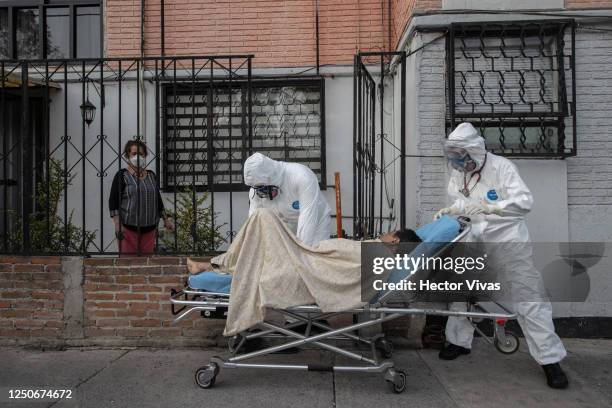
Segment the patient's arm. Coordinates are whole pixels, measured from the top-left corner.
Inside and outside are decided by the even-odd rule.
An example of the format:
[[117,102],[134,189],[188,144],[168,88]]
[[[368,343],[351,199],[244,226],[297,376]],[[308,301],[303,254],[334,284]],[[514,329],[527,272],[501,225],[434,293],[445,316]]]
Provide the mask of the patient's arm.
[[189,258],[187,258],[187,269],[190,274],[196,274],[200,272],[213,270],[212,269],[212,265],[210,262],[196,261]]

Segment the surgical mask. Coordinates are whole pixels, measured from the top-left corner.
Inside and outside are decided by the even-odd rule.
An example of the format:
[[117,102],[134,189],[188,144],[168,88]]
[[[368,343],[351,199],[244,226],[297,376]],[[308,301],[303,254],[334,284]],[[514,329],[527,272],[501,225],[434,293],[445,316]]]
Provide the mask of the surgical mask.
[[141,155],[135,155],[131,157],[130,158],[130,163],[135,167],[145,168],[146,161],[145,156]]
[[258,197],[263,198],[268,198],[271,200],[277,196],[279,191],[278,187],[274,186],[254,186],[252,187],[251,187],[255,192]]

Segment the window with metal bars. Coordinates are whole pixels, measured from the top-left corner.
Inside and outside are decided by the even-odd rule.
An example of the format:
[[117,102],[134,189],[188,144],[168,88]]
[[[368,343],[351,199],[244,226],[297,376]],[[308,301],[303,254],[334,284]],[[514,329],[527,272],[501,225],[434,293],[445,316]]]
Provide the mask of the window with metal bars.
[[47,0],[0,0],[0,59],[49,59],[80,58],[99,58],[102,54],[102,0],[59,0],[51,2]]
[[251,112],[252,134],[248,132],[248,92],[246,83],[235,81],[230,85],[226,83],[175,84],[164,86],[163,107],[164,189],[171,190],[177,186],[191,186],[200,191],[232,191],[244,189],[242,165],[250,153],[260,152],[276,160],[301,163],[313,170],[318,177],[321,187],[325,185],[324,81],[320,78],[310,79],[251,81]]
[[447,43],[447,92],[448,96],[447,117],[447,133],[461,122],[470,122],[479,129],[486,140],[488,150],[501,155],[523,157],[565,157],[576,154],[575,76],[575,26],[572,20],[546,20],[544,21],[465,23],[451,25]]

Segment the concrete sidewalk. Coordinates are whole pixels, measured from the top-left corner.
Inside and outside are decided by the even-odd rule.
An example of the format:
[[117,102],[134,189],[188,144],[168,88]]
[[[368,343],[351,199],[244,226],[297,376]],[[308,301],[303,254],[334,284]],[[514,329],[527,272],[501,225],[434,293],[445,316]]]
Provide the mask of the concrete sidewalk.
[[[401,395],[391,394],[381,374],[298,372],[263,370],[221,370],[214,388],[207,390],[200,389],[194,382],[194,370],[207,362],[212,355],[223,353],[223,350],[101,349],[71,349],[64,351],[35,351],[16,348],[0,348],[0,407],[179,407],[183,408],[198,407],[232,408],[249,407],[378,407],[405,406],[428,407],[612,407],[612,340],[564,340],[569,354],[563,365],[570,378],[570,388],[566,390],[551,390],[545,384],[543,372],[529,356],[523,342],[520,352],[509,356],[503,355],[478,338],[472,354],[451,362],[439,361],[436,352],[429,350],[396,350],[393,358],[397,367],[405,369],[408,374],[407,390]],[[56,401],[9,400],[9,389],[73,389],[73,399]],[[331,355],[308,349],[303,354],[267,357],[266,361],[299,362],[331,361]]]

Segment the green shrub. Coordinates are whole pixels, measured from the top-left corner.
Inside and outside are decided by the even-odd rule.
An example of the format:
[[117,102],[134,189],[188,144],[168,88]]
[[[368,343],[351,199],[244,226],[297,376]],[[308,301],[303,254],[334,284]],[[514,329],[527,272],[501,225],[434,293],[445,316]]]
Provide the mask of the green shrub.
[[[191,187],[184,187],[177,195],[175,213],[165,210],[173,219],[175,227],[174,232],[165,230],[162,241],[169,251],[181,253],[202,255],[216,251],[225,240],[222,236],[220,230],[225,224],[217,224],[213,225],[216,215],[209,206],[205,204],[208,194],[204,193],[200,194],[195,194],[195,201]],[[166,204],[166,208],[171,208],[172,206]]]
[[[30,252],[35,252],[55,254],[68,253],[86,253],[89,246],[95,239],[96,233],[85,230],[73,223],[74,210],[70,211],[66,223],[57,213],[64,189],[73,184],[74,175],[68,178],[64,187],[64,174],[61,161],[50,158],[49,169],[46,179],[37,184],[34,197],[36,210],[29,217]],[[24,250],[24,243],[22,219],[15,210],[7,210],[11,226],[8,234],[8,252],[20,252]]]

